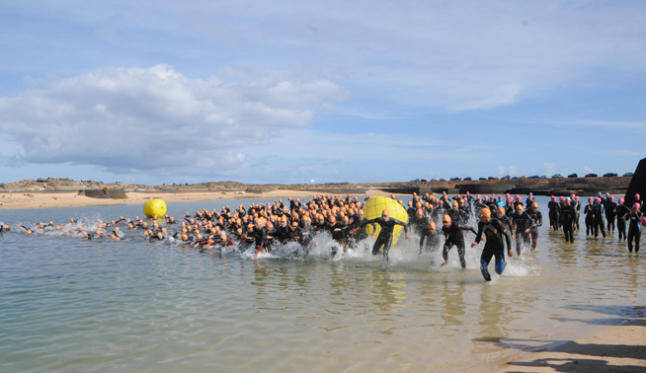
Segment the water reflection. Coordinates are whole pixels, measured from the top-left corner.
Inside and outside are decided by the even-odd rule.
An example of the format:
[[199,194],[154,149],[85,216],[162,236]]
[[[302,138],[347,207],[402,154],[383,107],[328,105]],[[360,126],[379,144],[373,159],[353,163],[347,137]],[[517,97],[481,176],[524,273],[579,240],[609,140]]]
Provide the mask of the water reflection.
[[[463,319],[465,312],[463,294],[465,290],[465,285],[457,282],[445,282],[441,294],[441,302],[443,305],[442,319],[446,325],[459,326],[463,325]],[[447,334],[452,335],[452,332]]]
[[404,279],[404,275],[401,273],[394,273],[380,269],[382,268],[374,268],[370,273],[372,280],[373,291],[372,302],[380,311],[387,311],[387,316],[399,310],[404,304],[408,297],[408,294],[406,289],[407,285]]

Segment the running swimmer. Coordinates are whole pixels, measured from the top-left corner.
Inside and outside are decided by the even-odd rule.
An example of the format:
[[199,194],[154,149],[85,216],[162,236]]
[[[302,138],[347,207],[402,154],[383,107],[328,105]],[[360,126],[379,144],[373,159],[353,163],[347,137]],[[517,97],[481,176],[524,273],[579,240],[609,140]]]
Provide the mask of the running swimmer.
[[502,275],[506,265],[502,236],[504,236],[508,248],[511,248],[511,238],[509,234],[505,229],[504,225],[498,220],[491,218],[491,211],[487,208],[480,209],[480,220],[478,224],[478,229],[475,240],[470,247],[474,248],[480,243],[483,232],[487,238],[481,256],[481,271],[483,276],[486,281],[491,281],[491,277],[487,268],[492,257],[495,256],[495,272]]
[[475,234],[477,233],[473,227],[456,224],[453,223],[450,214],[445,214],[442,220],[443,226],[442,231],[445,237],[445,241],[442,254],[444,261],[440,268],[445,267],[448,263],[448,252],[453,246],[457,247],[461,265],[464,270],[466,268],[465,253],[465,246],[464,237],[462,231],[465,230],[469,230]]
[[381,228],[380,232],[373,246],[372,253],[373,255],[377,255],[380,249],[382,249],[384,261],[388,262],[389,258],[388,254],[392,244],[393,238],[393,231],[396,225],[400,225],[404,227],[405,233],[405,238],[409,240],[408,229],[405,223],[396,219],[390,218],[388,209],[384,209],[382,212],[382,216],[374,219],[366,220],[360,224],[364,226],[368,224],[379,224]]
[[530,233],[532,241],[532,249],[536,249],[538,240],[538,227],[542,226],[542,213],[538,209],[538,203],[533,202],[530,206],[530,210],[528,211],[528,215],[532,218],[533,222],[530,228]]

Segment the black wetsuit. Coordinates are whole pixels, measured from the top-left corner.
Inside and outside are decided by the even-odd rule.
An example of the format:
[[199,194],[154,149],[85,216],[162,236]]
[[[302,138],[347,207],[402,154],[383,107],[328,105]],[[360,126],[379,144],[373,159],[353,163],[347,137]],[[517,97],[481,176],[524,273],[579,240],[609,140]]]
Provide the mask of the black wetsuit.
[[548,204],[549,216],[550,226],[554,231],[558,230],[559,226],[559,206],[558,202],[554,201],[550,201]]
[[270,251],[269,244],[268,233],[265,227],[262,228],[256,227],[249,235],[254,238],[254,247],[256,251],[261,248],[267,251]]
[[291,236],[290,231],[288,226],[283,227],[281,226],[277,226],[272,234],[273,238],[283,244],[285,243],[289,240]]
[[469,217],[468,213],[465,211],[461,209],[451,209],[446,213],[451,217],[451,221],[455,224],[459,225],[463,225],[467,224]]
[[595,237],[598,237],[599,229],[601,232],[603,237],[606,238],[606,233],[603,221],[602,210],[602,204],[594,204],[592,207],[591,215],[592,226],[592,230]]
[[516,213],[513,214],[512,219],[513,223],[516,228],[515,232],[516,244],[516,250],[518,255],[522,254],[521,253],[521,248],[522,244],[528,245],[530,241],[530,237],[531,227],[534,223],[534,222],[530,215],[524,210],[520,215]]
[[385,220],[381,217],[378,218],[367,220],[361,223],[361,226],[364,226],[368,224],[379,224],[381,228],[380,232],[373,246],[372,254],[376,256],[383,245],[383,254],[384,258],[388,259],[388,253],[391,247],[393,239],[393,231],[396,225],[400,225],[404,227],[406,233],[408,233],[407,224],[391,217],[387,220]]
[[626,205],[622,204],[618,204],[616,210],[617,219],[617,223],[618,239],[621,240],[626,240],[626,223],[625,216],[630,213],[630,209]]
[[421,233],[428,225],[429,223],[429,219],[424,215],[423,214],[420,218],[415,213],[409,221],[409,226],[412,226],[415,232]]
[[574,237],[573,233],[575,221],[576,213],[573,207],[570,204],[569,206],[563,205],[560,212],[560,224],[562,225],[565,238],[566,242],[574,242]]
[[531,210],[527,212],[530,217],[532,218],[533,222],[532,226],[530,227],[530,231],[531,235],[534,240],[538,238],[538,227],[542,226],[542,214],[540,211],[532,212]]
[[586,236],[589,236],[593,234],[593,216],[594,214],[593,209],[593,205],[591,204],[587,204],[584,209],[585,219],[586,232]]
[[574,204],[573,202],[573,207],[575,211],[575,227],[577,231],[580,230],[580,220],[581,208],[581,204],[579,200],[577,198],[577,200]]
[[442,231],[445,237],[445,241],[442,254],[445,262],[449,261],[448,260],[448,252],[454,244],[458,248],[458,252],[462,268],[466,268],[465,253],[465,244],[463,235],[462,230],[467,230],[471,231],[475,234],[477,233],[473,227],[455,224],[454,222],[450,227],[442,226]]
[[423,249],[427,251],[431,250],[439,246],[440,241],[438,232],[435,230],[431,231],[431,230],[427,225],[420,233],[420,239],[419,244],[420,254]]
[[608,198],[608,199],[605,200],[604,209],[605,207],[605,215],[606,217],[608,234],[613,234],[615,229],[615,224],[616,212],[617,204],[613,201]]
[[635,212],[631,212],[625,216],[629,223],[627,240],[629,252],[633,252],[633,240],[635,245],[635,253],[639,252],[639,247],[641,231],[641,221],[643,214],[639,211]]
[[487,268],[492,257],[495,256],[495,272],[501,275],[505,267],[505,262],[503,240],[504,235],[508,249],[511,247],[511,238],[505,227],[501,221],[496,219],[491,219],[488,223],[479,222],[475,242],[480,243],[483,232],[487,238],[480,258],[481,266],[481,271],[485,280],[490,282],[491,278]]

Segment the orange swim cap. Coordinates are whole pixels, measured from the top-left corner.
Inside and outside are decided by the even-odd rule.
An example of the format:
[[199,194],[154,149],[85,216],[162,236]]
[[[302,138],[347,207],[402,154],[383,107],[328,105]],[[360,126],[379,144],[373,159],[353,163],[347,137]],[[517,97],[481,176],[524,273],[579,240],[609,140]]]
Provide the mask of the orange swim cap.
[[491,211],[489,208],[485,207],[479,211],[480,217],[482,217],[488,220],[489,219],[491,218]]

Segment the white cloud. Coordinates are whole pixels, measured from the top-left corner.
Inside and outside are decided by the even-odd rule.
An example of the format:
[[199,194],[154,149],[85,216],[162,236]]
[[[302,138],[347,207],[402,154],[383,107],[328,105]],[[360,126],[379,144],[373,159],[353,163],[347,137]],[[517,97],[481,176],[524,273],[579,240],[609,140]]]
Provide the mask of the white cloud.
[[[315,76],[322,76],[352,89],[353,95],[395,101],[409,106],[438,107],[450,110],[486,109],[509,104],[564,85],[603,86],[614,81],[613,76],[606,80],[599,79],[598,71],[643,71],[646,64],[644,6],[642,2],[557,1],[434,1],[412,2],[358,1],[282,1],[268,6],[266,2],[158,1],[153,7],[146,3],[115,0],[88,8],[69,0],[12,5],[24,12],[93,32],[95,39],[125,59],[136,53],[139,58],[162,55],[180,61],[187,61],[199,71],[209,67],[200,61],[226,61],[227,65],[257,69],[277,66]],[[6,32],[6,45],[17,46],[37,41],[39,46],[52,39],[50,44],[91,60],[98,53],[75,45],[68,46],[69,34],[61,41],[58,34],[28,34],[15,41],[14,33]],[[210,68],[223,68],[213,63]]]
[[20,154],[24,161],[35,163],[64,163],[99,165],[116,174],[143,171],[156,173],[177,172],[188,174],[200,173],[207,175],[238,168],[249,160],[249,154],[240,151],[244,146],[266,144],[271,136],[279,136],[284,129],[304,128],[318,112],[327,110],[330,104],[344,97],[345,91],[330,81],[318,80],[303,82],[284,80],[241,78],[234,81],[224,81],[214,77],[206,79],[190,79],[166,65],[158,65],[150,68],[115,68],[102,70],[70,78],[55,80],[43,88],[31,89],[13,98],[0,98],[0,129],[21,147]]

